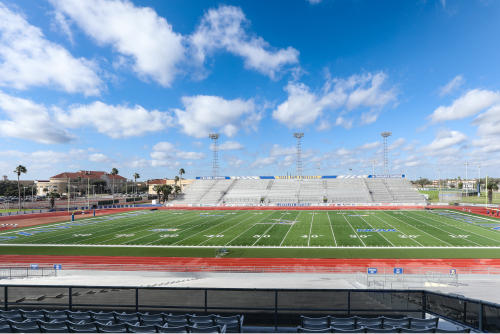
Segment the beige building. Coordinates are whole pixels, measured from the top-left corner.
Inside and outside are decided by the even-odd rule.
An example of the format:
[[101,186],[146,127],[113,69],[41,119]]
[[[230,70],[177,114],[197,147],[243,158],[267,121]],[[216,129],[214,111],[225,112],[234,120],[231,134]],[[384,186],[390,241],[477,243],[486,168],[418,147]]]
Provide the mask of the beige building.
[[180,186],[181,188],[181,192],[183,192],[185,188],[189,186],[190,184],[194,182],[194,180],[183,179],[178,181],[177,185],[174,179],[151,179],[153,180],[148,180],[147,185],[148,183],[148,194],[156,194],[155,190],[154,192],[153,190],[154,186],[159,185],[165,185],[163,184],[171,185],[173,188],[175,185]]
[[[85,192],[89,189],[89,192],[98,194],[103,193],[110,193],[114,183],[115,189],[115,193],[120,192],[127,182],[127,179],[119,175],[112,175],[106,172],[98,171],[85,171],[81,170],[77,172],[66,172],[50,177],[48,181],[46,180],[35,181],[37,188],[37,195],[45,195],[46,193],[54,191],[60,194],[67,194],[67,186],[70,185],[72,194],[74,192],[78,193]],[[99,180],[102,180],[106,182],[106,186],[92,186],[92,183]],[[129,185],[134,184],[129,182]]]

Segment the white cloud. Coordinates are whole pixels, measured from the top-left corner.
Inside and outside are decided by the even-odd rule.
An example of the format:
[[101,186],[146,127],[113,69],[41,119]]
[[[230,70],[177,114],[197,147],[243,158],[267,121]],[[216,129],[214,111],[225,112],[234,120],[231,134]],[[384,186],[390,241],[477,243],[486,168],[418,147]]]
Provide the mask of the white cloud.
[[240,99],[230,100],[226,100],[220,97],[199,95],[191,97],[183,97],[182,100],[185,110],[176,109],[174,110],[183,132],[197,138],[207,137],[210,132],[215,131],[224,134],[229,137],[234,137],[241,128],[250,129],[255,129],[262,116],[256,112],[254,102],[252,99],[245,101]]
[[277,158],[275,157],[269,157],[261,158],[263,157],[259,157],[256,159],[250,164],[249,168],[262,168],[262,167],[274,164],[277,162]]
[[172,144],[168,142],[160,142],[153,146],[153,152],[149,153],[154,162],[155,160],[154,164],[159,164],[164,160],[172,160],[176,158],[179,159],[193,159],[197,160],[206,158],[205,154],[198,152],[188,152],[182,151],[178,149]]
[[307,0],[310,4],[315,5],[313,4],[317,4],[323,1],[321,0]]
[[345,128],[345,129],[349,129],[352,128],[353,124],[353,119],[347,119],[343,117],[339,116],[340,117],[337,117],[335,124],[337,126],[341,126]]
[[204,147],[204,143],[203,143],[200,141],[195,141],[191,143],[194,147],[199,148],[200,148]]
[[442,97],[447,94],[452,92],[462,85],[465,81],[465,80],[462,75],[458,75],[448,83],[444,86],[439,88],[440,92],[440,96]]
[[71,44],[74,44],[74,40],[72,30],[71,32],[70,24],[63,14],[59,12],[54,12],[54,22],[53,26],[54,28],[57,26],[62,34],[63,34],[67,37]]
[[155,132],[163,130],[174,124],[174,120],[168,113],[155,110],[149,111],[138,105],[136,105],[132,108],[125,105],[120,105],[114,106],[97,101],[87,105],[80,105],[76,104],[71,106],[67,112],[59,108],[54,108],[56,120],[62,124],[70,128],[79,128],[87,126],[95,128],[98,132],[109,136],[114,139],[141,136],[149,132]]
[[89,160],[93,162],[104,163],[110,162],[114,162],[114,160],[107,156],[103,154],[97,153],[99,154],[93,154],[89,156]]
[[9,119],[0,120],[0,136],[5,137],[11,137],[24,139],[46,144],[53,144],[66,143],[72,140],[73,136],[67,131],[54,122],[48,110],[42,105],[37,104],[29,100],[19,98],[8,95],[0,91],[0,116],[3,112]]
[[388,150],[391,151],[396,149],[400,147],[405,144],[407,140],[403,138],[399,138],[393,142],[388,146]]
[[247,162],[243,160],[234,155],[231,155],[226,158],[227,162],[228,160],[228,165],[235,168],[240,168]]
[[472,116],[489,107],[490,107],[500,100],[500,93],[486,90],[472,89],[458,99],[454,100],[452,105],[447,107],[445,106],[441,106],[434,111],[428,118],[430,118],[432,123],[442,122],[450,120],[457,120]]
[[277,144],[274,144],[269,153],[270,156],[281,156],[292,155],[296,153],[296,148],[292,147],[284,148]]
[[419,144],[420,146],[420,142],[416,140],[413,140],[411,143],[401,149],[404,151],[409,151],[407,152],[411,151],[415,150],[415,149]]
[[178,158],[183,159],[193,159],[197,160],[199,159],[203,159],[206,157],[204,153],[196,152],[185,152],[181,151],[176,154],[177,159]]
[[478,135],[483,136],[489,136],[500,135],[500,104],[492,107],[485,112],[481,114],[476,118],[472,122],[473,125],[477,125],[479,126],[477,131]]
[[[227,141],[219,145],[218,146],[218,150],[223,150],[221,151],[228,150],[240,150],[244,148],[244,145],[236,141]],[[211,144],[209,149],[213,149],[213,144]]]
[[263,38],[255,36],[249,36],[243,27],[250,25],[241,9],[233,6],[221,6],[217,9],[211,9],[206,13],[196,31],[190,38],[190,42],[194,49],[195,57],[201,65],[205,62],[206,55],[214,52],[219,49],[224,49],[244,59],[245,68],[257,70],[273,79],[280,72],[285,65],[298,63],[299,52],[295,49],[291,47],[284,49],[274,49]]
[[[327,110],[334,110],[344,107],[348,110],[352,110],[360,108],[368,108],[373,109],[369,112],[365,112],[361,117],[362,124],[368,124],[377,120],[378,113],[372,110],[380,109],[397,99],[397,90],[391,87],[385,88],[387,79],[387,75],[381,71],[377,73],[368,73],[361,75],[354,75],[346,79],[342,79],[336,78],[327,80],[320,93],[311,92],[310,88],[303,83],[289,82],[284,89],[288,95],[287,100],[279,105],[273,112],[272,116],[281,123],[291,127],[301,127],[313,123]],[[341,125],[347,128],[352,127],[352,120],[348,121],[339,115],[335,125]]]
[[0,86],[7,86],[24,90],[31,86],[46,86],[55,87],[70,93],[82,92],[86,95],[99,95],[104,84],[95,72],[97,66],[94,62],[81,58],[75,58],[63,47],[46,39],[40,29],[29,24],[21,15],[14,13],[0,3]]
[[152,160],[151,162],[151,166],[156,167],[167,167],[171,169],[177,168],[181,166],[180,162],[176,161],[162,160]]
[[41,164],[58,165],[64,162],[73,162],[79,160],[84,160],[88,158],[86,151],[81,149],[72,149],[68,152],[47,150],[45,151],[23,152],[15,150],[0,151],[0,157],[12,160],[17,161],[28,167],[33,164]]
[[442,130],[438,132],[435,140],[424,148],[422,149],[426,154],[431,155],[436,151],[440,151],[451,147],[455,145],[460,144],[464,142],[468,139],[466,135],[458,131]]
[[397,93],[395,88],[390,88],[386,90],[382,89],[388,77],[384,72],[379,72],[374,74],[370,73],[356,76],[353,76],[343,83],[346,89],[358,86],[355,90],[351,92],[347,100],[346,105],[347,109],[351,110],[360,107],[360,106],[374,108],[380,108],[388,104],[393,101],[395,101]]
[[373,123],[377,120],[379,115],[378,113],[368,112],[367,113],[363,113],[361,116],[361,124],[369,124]]
[[486,137],[484,138],[476,139],[472,140],[472,146],[477,147],[479,147],[479,149],[472,152],[473,154],[482,153],[486,153],[499,152],[500,150],[500,138],[496,137]]
[[358,150],[372,150],[381,146],[382,144],[379,142],[371,142],[373,143],[368,143],[364,144],[361,146],[357,147]]
[[152,79],[164,86],[169,87],[174,79],[178,71],[177,64],[185,59],[185,50],[182,42],[184,38],[179,34],[174,32],[170,23],[158,15],[152,8],[135,6],[131,1],[125,0],[51,0],[57,10],[68,16],[88,35],[101,45],[111,45],[116,52],[127,59],[121,63],[132,63],[133,70],[143,79]]
[[176,150],[175,145],[172,144],[167,142],[160,142],[155,145],[154,145],[152,149],[155,151],[166,152],[175,152]]
[[328,121],[324,120],[321,120],[319,124],[316,128],[317,131],[326,131],[330,130],[331,126],[331,125]]
[[170,154],[166,152],[156,151],[150,153],[151,158],[155,160],[171,160],[175,158],[174,154]]

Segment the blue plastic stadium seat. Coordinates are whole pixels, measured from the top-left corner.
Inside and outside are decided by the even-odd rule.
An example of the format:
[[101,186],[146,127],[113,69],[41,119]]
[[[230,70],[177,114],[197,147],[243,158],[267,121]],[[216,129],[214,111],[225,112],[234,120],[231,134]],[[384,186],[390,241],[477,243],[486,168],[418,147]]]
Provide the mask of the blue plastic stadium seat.
[[188,331],[187,326],[172,327],[164,326],[166,327],[154,325],[158,333],[188,333]]
[[312,329],[303,328],[299,326],[297,329],[297,332],[300,333],[331,333],[332,331],[332,329],[330,328],[320,329],[316,330]]
[[109,325],[96,322],[96,325],[100,333],[127,333],[127,325],[123,324],[115,324]]
[[96,333],[99,331],[98,330],[95,323],[85,324],[80,324],[74,323],[67,321],[67,325],[70,331],[70,332],[91,333]]
[[188,327],[188,331],[191,333],[225,333],[226,329],[226,328],[225,324],[223,327],[219,326],[205,327],[199,328],[195,326],[191,327],[192,326]]
[[145,326],[138,326],[134,325],[126,324],[128,332],[131,333],[156,333],[157,331],[155,325]]

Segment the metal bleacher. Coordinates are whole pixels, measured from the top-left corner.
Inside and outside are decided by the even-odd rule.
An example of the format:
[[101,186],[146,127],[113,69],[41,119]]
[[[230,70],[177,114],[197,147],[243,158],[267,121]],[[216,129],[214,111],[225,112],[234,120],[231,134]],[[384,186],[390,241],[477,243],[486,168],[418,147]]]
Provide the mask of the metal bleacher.
[[174,204],[245,204],[306,203],[426,203],[425,197],[415,190],[407,178],[329,178],[327,179],[304,179],[299,181],[292,179],[235,179],[213,180],[197,180],[185,189],[184,193],[173,200]]

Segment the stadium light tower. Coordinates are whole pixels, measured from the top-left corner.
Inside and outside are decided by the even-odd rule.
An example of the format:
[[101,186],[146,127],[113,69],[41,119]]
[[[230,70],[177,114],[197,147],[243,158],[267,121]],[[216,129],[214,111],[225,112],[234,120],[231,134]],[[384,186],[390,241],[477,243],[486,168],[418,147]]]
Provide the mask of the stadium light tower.
[[317,169],[317,176],[319,176],[320,163],[316,163]]
[[218,134],[209,134],[209,138],[212,139],[213,139],[213,171],[212,176],[214,177],[218,177],[219,175],[218,153],[218,140],[220,137],[220,135]]
[[388,160],[387,143],[387,138],[392,135],[392,132],[381,132],[381,135],[384,139],[384,175],[388,175]]
[[371,160],[370,160],[373,165],[373,175],[375,175],[375,164],[376,164],[378,163],[378,159],[373,159]]
[[297,144],[296,163],[296,176],[298,180],[302,179],[302,172],[301,153],[301,138],[305,137],[304,136],[304,133],[293,133],[294,138],[297,138]]

